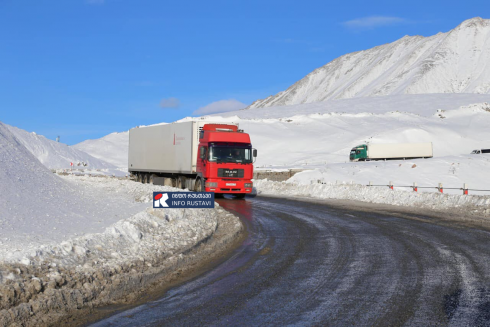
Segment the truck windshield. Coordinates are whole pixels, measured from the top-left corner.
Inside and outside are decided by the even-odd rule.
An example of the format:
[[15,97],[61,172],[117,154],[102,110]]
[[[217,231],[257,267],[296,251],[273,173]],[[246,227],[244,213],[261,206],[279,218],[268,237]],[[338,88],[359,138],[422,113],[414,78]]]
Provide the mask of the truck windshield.
[[228,146],[224,145],[209,146],[209,156],[208,160],[212,162],[240,163],[253,163],[252,154],[252,150],[250,147],[233,145]]

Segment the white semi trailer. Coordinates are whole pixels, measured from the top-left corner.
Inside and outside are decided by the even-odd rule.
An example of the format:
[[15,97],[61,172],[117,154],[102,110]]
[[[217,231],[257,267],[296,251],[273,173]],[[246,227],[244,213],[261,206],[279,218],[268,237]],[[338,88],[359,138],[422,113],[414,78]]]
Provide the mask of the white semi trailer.
[[256,150],[252,148],[249,135],[242,130],[238,129],[238,124],[232,123],[195,122],[187,122],[155,125],[146,127],[134,128],[129,131],[128,170],[139,181],[145,183],[153,183],[159,179],[158,184],[162,183],[182,188],[214,192],[218,194],[231,194],[241,197],[252,191],[253,165],[253,160],[256,155]]
[[357,146],[351,149],[350,156],[350,161],[380,160],[406,159],[423,158],[433,158],[433,147],[431,142],[429,143],[398,143],[378,144],[370,143]]

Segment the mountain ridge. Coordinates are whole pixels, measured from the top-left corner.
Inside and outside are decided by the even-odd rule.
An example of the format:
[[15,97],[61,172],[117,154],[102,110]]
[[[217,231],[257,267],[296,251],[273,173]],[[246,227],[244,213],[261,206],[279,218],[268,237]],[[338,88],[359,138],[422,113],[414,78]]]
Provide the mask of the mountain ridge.
[[284,91],[252,103],[248,108],[278,106],[325,101],[331,99],[341,99],[399,94],[450,93],[490,93],[490,65],[486,64],[490,61],[490,20],[477,17],[464,21],[451,31],[426,37],[418,35],[412,36],[405,36],[393,42],[377,46],[370,49],[345,54],[314,70]]

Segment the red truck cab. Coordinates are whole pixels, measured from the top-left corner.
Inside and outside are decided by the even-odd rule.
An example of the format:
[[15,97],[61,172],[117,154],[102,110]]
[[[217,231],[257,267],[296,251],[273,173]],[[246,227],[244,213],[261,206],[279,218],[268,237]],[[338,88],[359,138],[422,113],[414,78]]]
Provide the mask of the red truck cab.
[[197,166],[197,173],[202,178],[197,182],[201,184],[195,188],[218,194],[232,194],[238,197],[242,197],[252,192],[253,163],[258,151],[252,148],[249,135],[238,129],[237,125],[215,124],[205,124],[200,132],[199,139]]

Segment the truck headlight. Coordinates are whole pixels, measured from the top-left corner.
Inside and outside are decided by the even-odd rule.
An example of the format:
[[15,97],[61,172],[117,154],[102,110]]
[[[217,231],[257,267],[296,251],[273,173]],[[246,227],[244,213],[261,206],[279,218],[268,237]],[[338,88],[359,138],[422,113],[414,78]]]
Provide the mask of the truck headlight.
[[217,187],[218,185],[218,183],[216,182],[206,182],[205,185],[205,187]]
[[244,183],[244,187],[247,188],[252,188],[253,183]]

